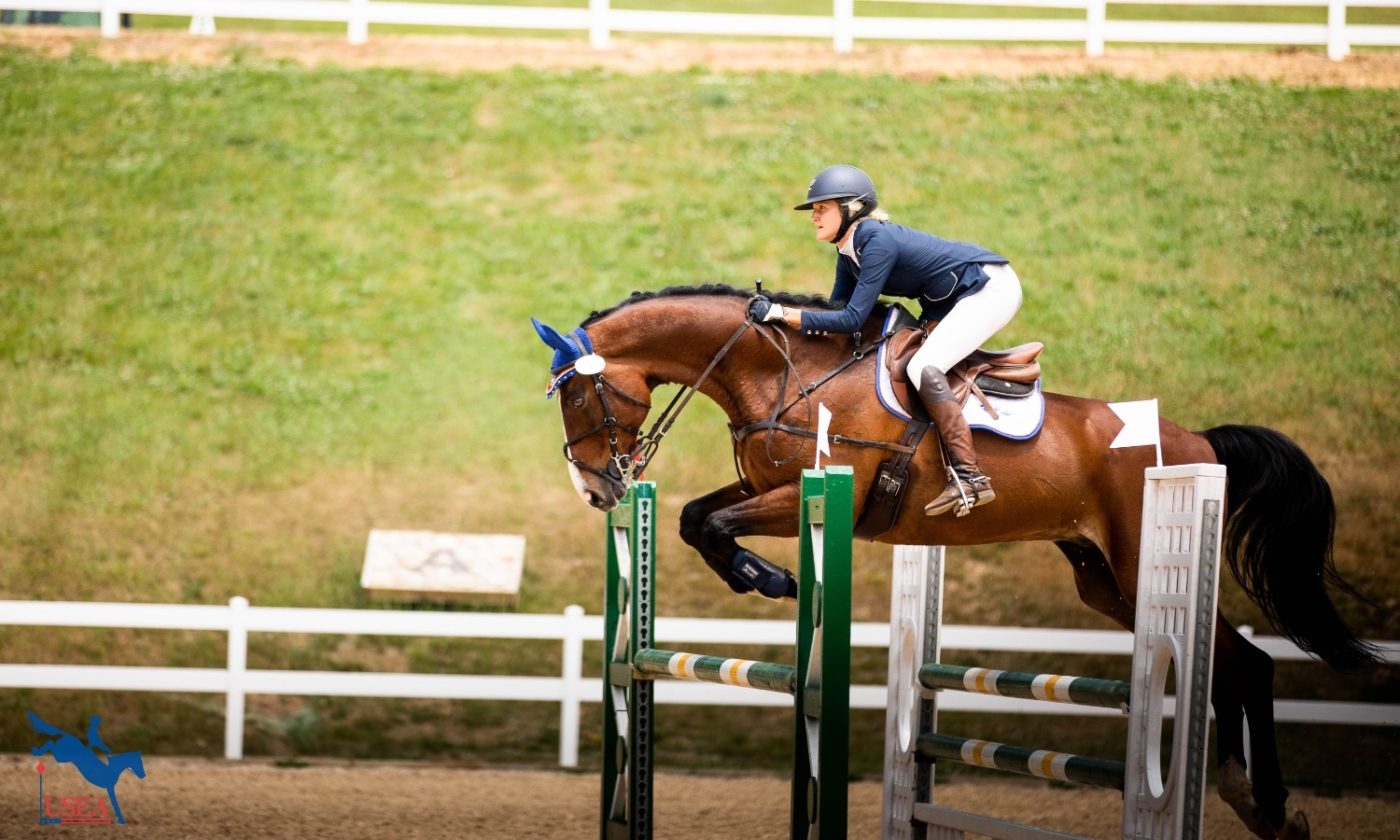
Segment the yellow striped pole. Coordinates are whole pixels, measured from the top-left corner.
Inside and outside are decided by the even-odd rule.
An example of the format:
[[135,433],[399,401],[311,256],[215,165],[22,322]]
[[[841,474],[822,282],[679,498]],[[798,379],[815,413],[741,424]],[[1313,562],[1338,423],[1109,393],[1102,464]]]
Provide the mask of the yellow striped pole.
[[1121,762],[1047,750],[1034,749],[939,733],[925,733],[918,736],[917,751],[924,759],[949,760],[973,766],[1034,776],[1046,779],[1119,790],[1124,786],[1124,766]]
[[791,695],[795,693],[795,669],[793,665],[653,649],[638,650],[633,658],[634,668],[640,677],[666,677],[692,681],[718,683],[765,690]]
[[929,663],[919,669],[919,680],[926,688],[958,690],[976,693],[1117,709],[1127,709],[1131,693],[1131,683],[1124,681],[1060,675],[1017,672],[941,663]]

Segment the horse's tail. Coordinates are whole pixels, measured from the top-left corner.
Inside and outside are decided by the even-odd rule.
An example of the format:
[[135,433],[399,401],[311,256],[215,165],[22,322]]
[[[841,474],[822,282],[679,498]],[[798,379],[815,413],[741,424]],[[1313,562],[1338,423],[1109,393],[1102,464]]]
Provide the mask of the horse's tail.
[[1370,603],[1337,573],[1332,555],[1336,510],[1329,484],[1299,446],[1280,432],[1256,426],[1224,425],[1201,432],[1228,470],[1228,506],[1223,552],[1237,581],[1280,633],[1338,670],[1352,670],[1379,660],[1377,649],[1357,637],[1346,625],[1329,597],[1328,585]]

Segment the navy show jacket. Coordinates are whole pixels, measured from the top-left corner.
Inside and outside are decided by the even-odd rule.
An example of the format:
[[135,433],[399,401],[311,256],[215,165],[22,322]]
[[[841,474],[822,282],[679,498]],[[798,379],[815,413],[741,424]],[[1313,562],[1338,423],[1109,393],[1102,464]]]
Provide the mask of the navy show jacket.
[[944,239],[928,233],[894,223],[867,219],[857,225],[853,234],[853,244],[859,263],[838,251],[835,281],[830,299],[838,304],[844,301],[844,308],[830,311],[803,310],[801,325],[803,332],[856,332],[869,316],[882,294],[919,300],[922,321],[941,320],[958,300],[981,289],[989,279],[981,264],[1010,264],[1008,259],[974,244]]

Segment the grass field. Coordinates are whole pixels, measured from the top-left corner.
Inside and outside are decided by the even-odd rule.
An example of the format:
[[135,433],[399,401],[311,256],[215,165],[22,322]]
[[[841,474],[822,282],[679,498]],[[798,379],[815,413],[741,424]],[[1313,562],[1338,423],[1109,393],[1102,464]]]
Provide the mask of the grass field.
[[[1393,91],[1287,88],[1247,82],[1147,83],[1102,78],[917,82],[840,76],[509,72],[450,76],[395,70],[313,70],[249,58],[232,66],[108,64],[80,55],[57,62],[3,47],[0,65],[0,598],[220,603],[238,593],[261,605],[367,607],[357,576],[370,527],[526,533],[529,544],[520,610],[600,609],[601,520],[574,496],[559,456],[558,407],[542,399],[549,355],[528,327],[531,314],[564,328],[635,290],[712,281],[825,293],[832,259],[791,207],[819,167],[844,158],[869,169],[896,220],[990,247],[1014,259],[1028,298],[1004,343],[1044,339],[1049,387],[1113,400],[1160,396],[1164,413],[1192,428],[1241,421],[1277,427],[1304,444],[1333,483],[1339,501],[1338,564],[1381,608],[1343,602],[1344,612],[1367,637],[1400,637],[1400,520],[1395,507],[1400,445],[1396,332],[1400,262],[1400,103]],[[549,762],[554,748],[554,706],[253,698],[249,751]],[[1106,626],[1076,602],[1069,573],[1047,545],[967,550],[953,566],[954,622]],[[156,752],[220,752],[221,705],[210,698],[0,692],[0,751],[25,747],[24,708],[101,708],[105,725]],[[500,673],[517,649],[423,640],[255,637],[250,666]],[[220,665],[222,641],[207,634],[0,629],[4,661]],[[701,404],[684,416],[653,469],[670,522],[685,500],[732,479],[726,431],[718,410]],[[670,535],[660,595],[663,614],[783,617],[789,609],[733,596]],[[699,732],[737,722],[751,730],[721,754],[668,734],[667,754],[698,763],[783,761],[787,725],[763,713],[690,712]],[[1386,671],[1319,688],[1307,665],[1279,669],[1286,695],[1396,701],[1400,684]],[[1305,783],[1376,784],[1351,749],[1336,746],[1288,767]],[[857,617],[878,620],[886,608],[885,549],[864,548]],[[1343,732],[1329,739],[1394,756],[1393,735]],[[1231,617],[1260,624],[1232,585],[1225,588]],[[535,671],[557,674],[557,651],[548,650]],[[873,659],[858,666],[877,681],[884,665]],[[780,559],[792,548],[756,542]],[[1317,729],[1292,727],[1299,744]]]

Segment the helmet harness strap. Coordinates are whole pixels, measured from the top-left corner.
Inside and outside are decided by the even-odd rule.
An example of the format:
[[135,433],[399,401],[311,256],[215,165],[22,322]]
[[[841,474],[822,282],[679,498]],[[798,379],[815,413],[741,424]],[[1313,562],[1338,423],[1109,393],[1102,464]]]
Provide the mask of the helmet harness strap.
[[[838,248],[851,227],[859,220],[869,215],[875,208],[874,203],[861,197],[857,196],[838,202],[842,218],[842,222],[832,242]],[[849,211],[849,205],[855,201],[861,201],[863,206],[852,215]]]

